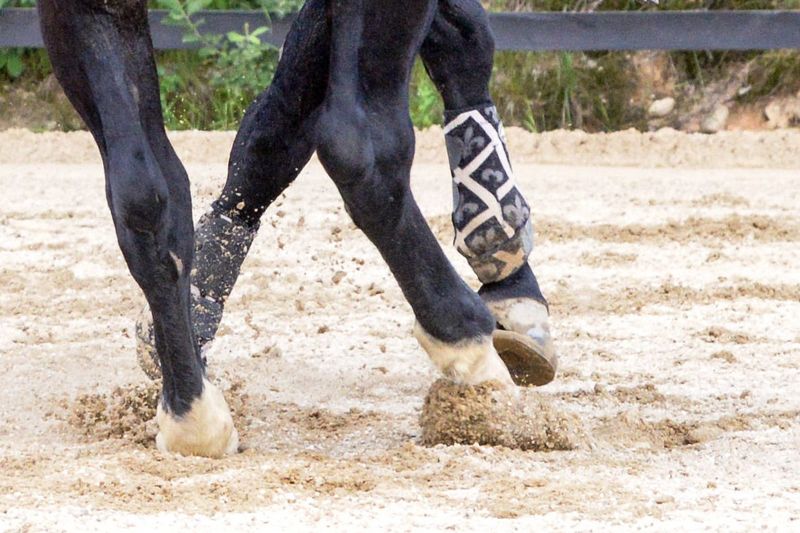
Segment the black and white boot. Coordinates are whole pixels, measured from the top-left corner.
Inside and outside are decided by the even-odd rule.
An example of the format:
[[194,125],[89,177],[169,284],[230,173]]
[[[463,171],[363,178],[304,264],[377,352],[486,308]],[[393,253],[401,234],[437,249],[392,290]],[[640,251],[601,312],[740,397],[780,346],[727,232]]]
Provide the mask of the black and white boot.
[[[195,231],[195,249],[193,267],[191,274],[192,320],[195,337],[203,353],[215,336],[223,315],[224,305],[234,286],[239,275],[242,263],[246,257],[258,229],[258,224],[250,225],[232,216],[219,212],[213,209],[202,216],[198,222]],[[158,356],[156,351],[150,310],[146,307],[136,324],[137,356],[141,369],[152,379],[159,379],[161,375]]]
[[496,319],[498,327],[493,336],[495,347],[518,385],[542,385],[553,381],[557,367],[557,360],[548,323],[549,309],[527,261],[533,247],[533,231],[530,219],[530,208],[515,182],[507,148],[504,130],[495,106],[488,103],[475,108],[446,112],[444,128],[453,181],[454,206],[452,219],[455,230],[455,246],[468,261],[483,285],[479,293]]

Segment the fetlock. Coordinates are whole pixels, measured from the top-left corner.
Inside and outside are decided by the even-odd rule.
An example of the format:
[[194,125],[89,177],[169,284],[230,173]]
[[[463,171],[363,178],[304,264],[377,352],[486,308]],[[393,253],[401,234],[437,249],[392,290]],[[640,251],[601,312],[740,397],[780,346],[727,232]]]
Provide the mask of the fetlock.
[[530,298],[540,303],[549,311],[549,305],[542,292],[532,269],[528,263],[524,263],[513,273],[507,277],[497,281],[483,284],[478,291],[478,293],[485,303],[496,301],[520,298]]
[[[540,289],[535,276],[527,262],[516,272],[507,278],[496,282],[483,285],[478,292],[495,319],[498,331],[495,335],[495,344],[510,367],[514,365],[510,352],[522,353],[526,350],[532,350],[549,362],[545,367],[551,367],[553,372],[556,370],[557,362],[549,321],[549,306]],[[540,369],[535,376],[543,382],[550,369],[545,368],[544,378]],[[502,332],[511,332],[527,339],[515,338],[511,335],[503,335]],[[516,371],[512,368],[512,374],[521,374],[522,370]]]

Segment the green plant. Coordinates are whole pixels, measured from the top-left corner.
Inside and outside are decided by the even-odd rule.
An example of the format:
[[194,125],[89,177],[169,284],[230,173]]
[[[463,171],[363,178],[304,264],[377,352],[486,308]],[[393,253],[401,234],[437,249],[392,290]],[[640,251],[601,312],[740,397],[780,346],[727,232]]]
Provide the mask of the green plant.
[[[560,104],[561,112],[560,128],[572,128],[575,114],[572,109],[576,107],[575,100],[575,93],[577,82],[577,76],[573,64],[573,54],[568,52],[564,52],[559,55],[559,67],[556,73],[558,83],[561,89],[561,100]],[[579,110],[577,116],[579,122],[583,122]]]
[[[12,80],[19,78],[24,71],[25,67],[23,59],[24,49],[18,48],[0,48],[0,73],[4,73]],[[35,5],[34,0],[0,0],[0,9],[8,7],[31,7]]]
[[748,81],[751,87],[744,100],[754,100],[761,97],[777,94],[797,93],[800,88],[800,55],[795,51],[785,50],[767,51],[755,58]]
[[426,73],[421,61],[417,60],[413,68],[411,81],[409,110],[412,121],[417,128],[427,128],[433,125],[441,124],[443,119],[443,102],[435,86]]
[[[182,55],[185,64],[160,67],[162,105],[168,127],[179,129],[190,127],[229,129],[236,127],[248,105],[271,82],[278,60],[278,48],[261,39],[269,30],[268,25],[252,29],[245,24],[241,32],[229,32],[225,35],[205,34],[201,30],[204,21],[198,17],[200,11],[214,7],[228,8],[239,7],[251,7],[218,0],[159,0],[158,4],[168,10],[167,22],[184,28],[184,41],[200,46],[195,59]],[[281,15],[298,7],[299,0],[258,0],[254,3],[266,14],[268,21],[271,15]]]
[[532,108],[530,106],[524,110],[524,115],[522,118],[522,127],[526,130],[534,133],[538,132],[538,130]]
[[4,72],[9,78],[13,80],[19,77],[24,72],[23,54],[23,50],[18,48],[9,48],[7,49],[0,49],[0,72]]

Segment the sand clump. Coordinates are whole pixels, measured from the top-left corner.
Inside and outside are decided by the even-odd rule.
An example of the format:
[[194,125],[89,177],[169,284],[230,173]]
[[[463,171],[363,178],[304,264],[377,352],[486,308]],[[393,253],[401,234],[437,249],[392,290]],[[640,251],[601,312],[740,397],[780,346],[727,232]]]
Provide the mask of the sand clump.
[[[68,413],[66,419],[69,425],[91,441],[114,439],[121,439],[140,446],[153,447],[157,430],[155,416],[161,390],[161,381],[115,387],[110,393],[89,393],[78,395],[68,406]],[[242,391],[244,384],[239,380],[224,384],[223,393],[231,410],[235,425],[242,436],[249,426],[249,396]]]
[[545,397],[531,393],[526,389],[520,389],[520,399],[516,400],[500,383],[490,382],[475,386],[456,384],[441,378],[433,384],[426,396],[420,418],[422,431],[421,442],[427,446],[456,444],[498,446],[535,451],[570,450],[578,448],[584,436],[577,417],[557,411]]
[[622,412],[601,422],[595,430],[594,435],[598,440],[618,448],[649,450],[656,450],[667,449],[698,444],[716,439],[726,430],[742,430],[747,427],[741,424],[735,426],[725,421],[713,421],[701,423],[677,421],[670,419],[654,421],[649,421],[632,412]]
[[746,344],[754,342],[755,340],[752,336],[742,332],[733,331],[720,326],[711,326],[698,333],[699,337],[706,342],[712,343],[731,344]]
[[70,406],[68,420],[70,425],[91,440],[124,439],[141,446],[152,446],[156,433],[155,424],[151,422],[155,417],[160,390],[160,384],[149,383],[144,385],[132,385],[116,387],[110,394],[92,393],[79,395]]

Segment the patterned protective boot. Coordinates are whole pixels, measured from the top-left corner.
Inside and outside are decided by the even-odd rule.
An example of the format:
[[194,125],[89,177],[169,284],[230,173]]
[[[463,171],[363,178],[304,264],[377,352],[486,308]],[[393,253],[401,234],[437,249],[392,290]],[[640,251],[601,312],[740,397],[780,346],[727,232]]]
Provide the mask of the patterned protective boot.
[[553,380],[558,365],[548,323],[548,308],[527,261],[533,246],[533,233],[528,205],[515,183],[507,149],[503,127],[495,107],[490,103],[470,109],[446,112],[445,136],[453,179],[455,244],[459,252],[464,255],[483,285],[479,292],[497,321],[498,328],[494,335],[495,347],[518,385],[543,385]]
[[[213,340],[222,318],[224,305],[239,275],[241,266],[247,254],[258,229],[258,224],[251,226],[235,218],[219,212],[213,209],[201,217],[195,230],[195,255],[191,274],[192,288],[192,321],[196,339],[202,351]],[[159,379],[161,375],[159,361],[155,347],[152,321],[149,308],[145,307],[136,325],[137,357],[141,368],[152,379]]]

